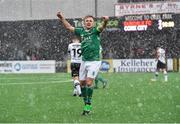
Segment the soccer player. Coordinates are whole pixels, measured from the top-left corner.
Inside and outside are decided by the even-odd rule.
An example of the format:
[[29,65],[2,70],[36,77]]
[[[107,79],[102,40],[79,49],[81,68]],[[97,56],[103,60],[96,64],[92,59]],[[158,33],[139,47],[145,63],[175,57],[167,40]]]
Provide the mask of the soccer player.
[[107,16],[103,16],[102,21],[102,23],[99,27],[95,26],[94,17],[90,15],[84,17],[83,22],[83,27],[79,28],[76,28],[74,27],[70,24],[68,22],[60,11],[59,13],[58,11],[57,15],[60,20],[61,20],[65,27],[67,29],[70,31],[75,33],[75,35],[80,36],[81,40],[81,48],[82,60],[80,68],[80,73],[79,77],[81,85],[81,89],[83,98],[85,104],[82,115],[86,115],[90,113],[91,109],[92,109],[91,102],[93,91],[93,82],[98,73],[99,69],[101,65],[100,56],[100,34],[106,26],[109,19],[109,17]]
[[159,73],[159,71],[162,71],[164,75],[164,81],[167,82],[168,81],[168,77],[166,69],[166,54],[164,49],[159,47],[157,47],[156,50],[156,57],[157,65],[155,73],[155,78],[151,80],[153,81],[156,81],[158,77]]
[[68,45],[68,53],[70,54],[71,62],[71,74],[73,81],[74,90],[73,92],[73,96],[77,96],[77,95],[81,96],[81,91],[79,79],[79,74],[80,64],[82,60],[81,53],[81,45],[78,38],[76,37],[75,36],[72,40],[72,43]]

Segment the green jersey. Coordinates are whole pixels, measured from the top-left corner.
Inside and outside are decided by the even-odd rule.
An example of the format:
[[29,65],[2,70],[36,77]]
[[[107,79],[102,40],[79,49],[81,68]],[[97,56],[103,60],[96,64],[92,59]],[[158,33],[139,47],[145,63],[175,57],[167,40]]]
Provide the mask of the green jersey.
[[93,27],[92,29],[88,30],[87,30],[83,28],[75,28],[75,35],[77,35],[81,37],[81,48],[82,60],[85,61],[99,61],[100,59],[100,34],[101,32],[96,28],[98,27]]

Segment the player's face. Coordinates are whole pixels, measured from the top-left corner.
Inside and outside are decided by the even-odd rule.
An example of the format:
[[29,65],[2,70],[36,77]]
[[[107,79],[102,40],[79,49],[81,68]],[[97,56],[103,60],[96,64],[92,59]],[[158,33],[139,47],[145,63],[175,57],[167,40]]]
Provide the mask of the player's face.
[[157,51],[161,48],[157,47],[156,50]]
[[84,20],[84,24],[85,28],[90,29],[94,26],[94,19],[92,17],[88,17]]

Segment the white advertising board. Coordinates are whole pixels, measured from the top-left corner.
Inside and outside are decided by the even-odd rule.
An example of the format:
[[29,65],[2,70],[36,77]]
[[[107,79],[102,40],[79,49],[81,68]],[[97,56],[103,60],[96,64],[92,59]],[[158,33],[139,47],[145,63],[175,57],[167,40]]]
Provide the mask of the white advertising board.
[[173,59],[167,59],[167,70],[169,71],[173,71]]
[[0,61],[0,73],[12,73],[13,71],[13,66],[12,61]]
[[0,61],[0,73],[55,73],[55,60],[47,60],[45,61]]
[[156,63],[155,59],[119,59],[117,60],[113,60],[113,68],[115,72],[154,72],[156,68]]

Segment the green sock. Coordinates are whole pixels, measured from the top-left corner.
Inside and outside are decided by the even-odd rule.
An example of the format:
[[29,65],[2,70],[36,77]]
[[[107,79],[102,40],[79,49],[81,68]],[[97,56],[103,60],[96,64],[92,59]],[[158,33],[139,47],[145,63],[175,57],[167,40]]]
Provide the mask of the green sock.
[[86,96],[86,86],[82,86],[81,89],[82,95],[83,97]]
[[92,86],[88,86],[87,89],[87,103],[90,104],[91,104],[91,102],[93,91],[93,87]]
[[86,86],[82,86],[81,89],[82,94],[84,102],[85,103],[86,103],[88,99],[87,98],[87,87]]
[[101,81],[103,83],[107,83],[107,82],[102,76],[98,75],[97,78],[97,80]]
[[95,87],[98,87],[98,77],[96,77],[94,83],[95,81]]

